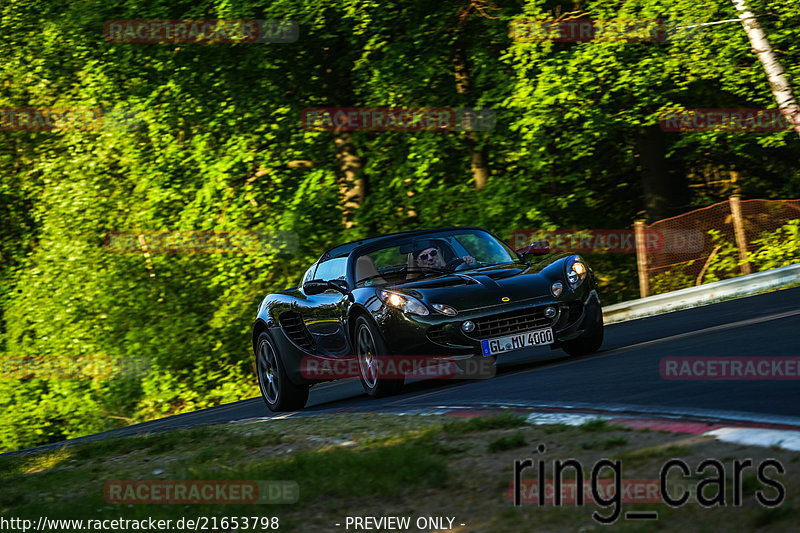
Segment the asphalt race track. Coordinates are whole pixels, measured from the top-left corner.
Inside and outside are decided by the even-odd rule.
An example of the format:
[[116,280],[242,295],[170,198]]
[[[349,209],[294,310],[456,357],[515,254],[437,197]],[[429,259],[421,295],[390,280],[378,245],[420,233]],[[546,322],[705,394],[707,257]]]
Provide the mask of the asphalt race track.
[[[664,357],[733,356],[765,357],[800,356],[800,287],[608,326],[602,351],[579,359],[567,357],[559,350],[541,348],[500,360],[497,377],[489,380],[418,380],[408,383],[401,395],[375,400],[365,396],[357,379],[322,384],[312,388],[305,413],[311,414],[336,410],[365,409],[371,410],[496,404],[614,410],[636,413],[665,413],[734,419],[744,419],[780,423],[787,417],[800,418],[800,385],[797,380],[775,381],[677,381],[661,379],[658,362]],[[78,441],[252,418],[273,416],[260,397],[204,410],[170,417],[74,440]]]

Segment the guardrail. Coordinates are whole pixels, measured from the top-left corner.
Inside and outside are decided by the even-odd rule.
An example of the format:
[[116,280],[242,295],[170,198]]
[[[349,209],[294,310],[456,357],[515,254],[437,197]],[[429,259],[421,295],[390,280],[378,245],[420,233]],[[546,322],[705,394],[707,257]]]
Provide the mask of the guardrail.
[[604,323],[611,324],[661,314],[682,309],[711,304],[726,299],[746,296],[800,282],[800,263],[747,275],[656,295],[604,307]]

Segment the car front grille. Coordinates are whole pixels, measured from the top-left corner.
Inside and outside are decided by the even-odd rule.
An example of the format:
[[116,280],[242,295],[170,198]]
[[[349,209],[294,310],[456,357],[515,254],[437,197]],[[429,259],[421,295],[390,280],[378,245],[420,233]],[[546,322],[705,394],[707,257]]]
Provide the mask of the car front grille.
[[472,320],[477,327],[470,333],[466,333],[471,337],[482,340],[508,335],[511,335],[535,329],[549,327],[554,323],[554,319],[546,318],[544,312],[545,306],[517,310],[488,316]]
[[427,334],[428,338],[432,341],[439,344],[447,344],[447,333],[444,328],[444,326],[434,326],[428,329]]
[[300,315],[294,312],[287,311],[280,314],[279,319],[280,325],[287,337],[295,344],[299,347],[309,352],[313,352],[313,342],[311,336],[306,327]]

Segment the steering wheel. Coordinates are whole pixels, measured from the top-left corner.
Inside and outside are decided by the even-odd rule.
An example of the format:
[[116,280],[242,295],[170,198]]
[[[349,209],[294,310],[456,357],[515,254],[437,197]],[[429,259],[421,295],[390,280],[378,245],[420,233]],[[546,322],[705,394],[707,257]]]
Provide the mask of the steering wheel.
[[459,266],[464,263],[465,263],[464,259],[461,257],[456,257],[447,263],[445,266],[448,270],[454,270]]

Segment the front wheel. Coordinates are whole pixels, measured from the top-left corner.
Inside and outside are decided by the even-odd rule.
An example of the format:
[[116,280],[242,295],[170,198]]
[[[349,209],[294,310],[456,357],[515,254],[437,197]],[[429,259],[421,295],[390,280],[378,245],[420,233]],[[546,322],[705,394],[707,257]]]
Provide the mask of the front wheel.
[[580,338],[562,343],[562,348],[569,356],[578,356],[591,354],[597,352],[602,345],[604,337],[604,326],[603,322],[602,311],[598,310],[599,319],[596,319],[589,332]]
[[388,351],[380,334],[366,316],[358,316],[355,327],[355,341],[360,377],[363,388],[368,395],[377,398],[398,394],[404,385],[404,376],[400,375],[388,376],[383,376],[381,371],[388,356]]
[[296,385],[289,380],[277,350],[271,338],[267,332],[262,332],[258,339],[256,353],[257,371],[260,390],[263,398],[269,409],[274,412],[301,410],[305,405],[309,395],[309,385]]

